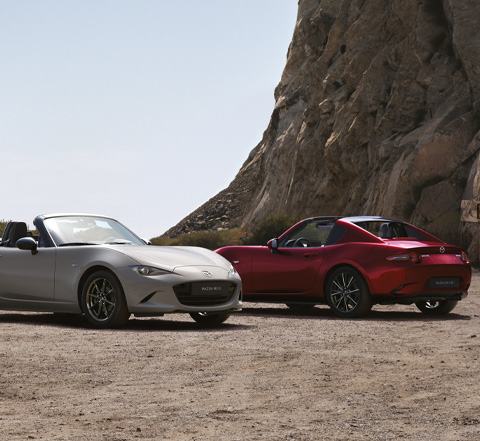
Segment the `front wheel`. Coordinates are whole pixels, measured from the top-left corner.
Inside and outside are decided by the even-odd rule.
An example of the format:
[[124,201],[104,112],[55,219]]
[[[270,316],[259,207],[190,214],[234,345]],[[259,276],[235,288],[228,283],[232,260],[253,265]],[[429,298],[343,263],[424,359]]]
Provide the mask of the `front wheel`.
[[106,271],[97,271],[88,277],[83,286],[81,298],[81,307],[87,320],[97,328],[107,328],[120,327],[126,323],[130,315],[127,306],[123,289],[120,283],[114,275]]
[[325,294],[327,302],[330,307],[337,316],[345,318],[351,318],[364,316],[371,310],[372,304],[370,295],[367,284],[359,272],[353,268],[346,266],[337,269],[331,274],[327,281]]
[[217,326],[225,322],[231,315],[227,313],[215,313],[197,312],[193,312],[189,314],[196,322],[204,326]]
[[447,314],[452,311],[455,307],[459,301],[453,300],[444,300],[436,301],[430,300],[428,301],[424,301],[415,303],[418,309],[423,313],[427,315],[443,315]]

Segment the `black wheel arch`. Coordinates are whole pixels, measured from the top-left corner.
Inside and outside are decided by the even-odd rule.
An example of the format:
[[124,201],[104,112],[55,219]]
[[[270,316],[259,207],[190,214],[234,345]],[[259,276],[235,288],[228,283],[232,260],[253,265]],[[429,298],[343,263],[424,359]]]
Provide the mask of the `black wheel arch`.
[[342,267],[347,267],[352,269],[359,273],[362,278],[366,284],[371,293],[371,286],[370,281],[363,270],[357,266],[350,263],[344,262],[346,263],[339,263],[330,268],[324,276],[322,286],[322,295],[325,300],[325,294],[328,282],[332,273],[338,269]]

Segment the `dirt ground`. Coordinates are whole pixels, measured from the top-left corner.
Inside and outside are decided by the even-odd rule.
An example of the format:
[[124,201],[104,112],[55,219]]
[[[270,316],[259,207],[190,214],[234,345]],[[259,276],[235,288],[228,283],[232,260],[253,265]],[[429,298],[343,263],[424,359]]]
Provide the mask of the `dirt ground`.
[[74,317],[69,319],[51,314],[28,314],[0,312],[0,440],[229,440],[305,441],[310,440],[480,440],[480,273],[476,270],[469,297],[460,303],[450,315],[440,318],[428,318],[411,306],[376,306],[367,318],[359,320],[337,319],[327,307],[318,307],[308,313],[295,313],[282,306],[248,303],[243,312],[233,316],[220,328],[212,330],[199,329],[188,315],[174,315],[151,319],[132,319],[122,330],[97,330],[89,328],[82,318]]

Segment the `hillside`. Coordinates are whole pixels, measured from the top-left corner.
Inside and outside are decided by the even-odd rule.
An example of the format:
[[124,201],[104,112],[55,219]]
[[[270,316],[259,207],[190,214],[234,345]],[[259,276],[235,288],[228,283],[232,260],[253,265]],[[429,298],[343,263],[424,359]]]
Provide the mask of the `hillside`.
[[478,255],[476,241],[472,242],[478,223],[462,223],[461,200],[480,201],[477,169],[480,149],[479,127],[480,41],[476,24],[480,18],[480,2],[472,0],[300,0],[295,29],[281,80],[275,91],[276,102],[269,125],[260,143],[253,149],[230,186],[211,199],[167,232],[168,237],[200,229],[231,228],[241,226],[252,229],[265,215],[283,212],[298,218],[314,215],[378,214],[412,222],[449,241],[460,243]]

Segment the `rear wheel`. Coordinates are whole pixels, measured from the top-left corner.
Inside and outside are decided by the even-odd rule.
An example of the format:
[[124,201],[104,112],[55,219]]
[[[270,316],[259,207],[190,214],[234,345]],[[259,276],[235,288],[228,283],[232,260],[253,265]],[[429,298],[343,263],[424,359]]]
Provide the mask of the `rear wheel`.
[[231,315],[227,313],[215,313],[197,312],[193,312],[189,315],[198,323],[205,326],[217,326],[221,324],[227,320]]
[[109,272],[105,271],[97,271],[88,277],[83,286],[81,300],[81,307],[87,320],[97,328],[109,328],[122,326],[126,323],[130,315],[125,298],[122,286],[115,276]]
[[453,300],[444,300],[436,301],[430,300],[428,301],[424,301],[415,303],[418,309],[423,313],[427,315],[443,315],[447,314],[452,311],[455,307],[459,301]]
[[337,316],[348,318],[360,317],[365,315],[371,310],[372,304],[367,284],[359,272],[352,267],[344,266],[335,270],[330,276],[327,282],[325,295],[328,304]]

